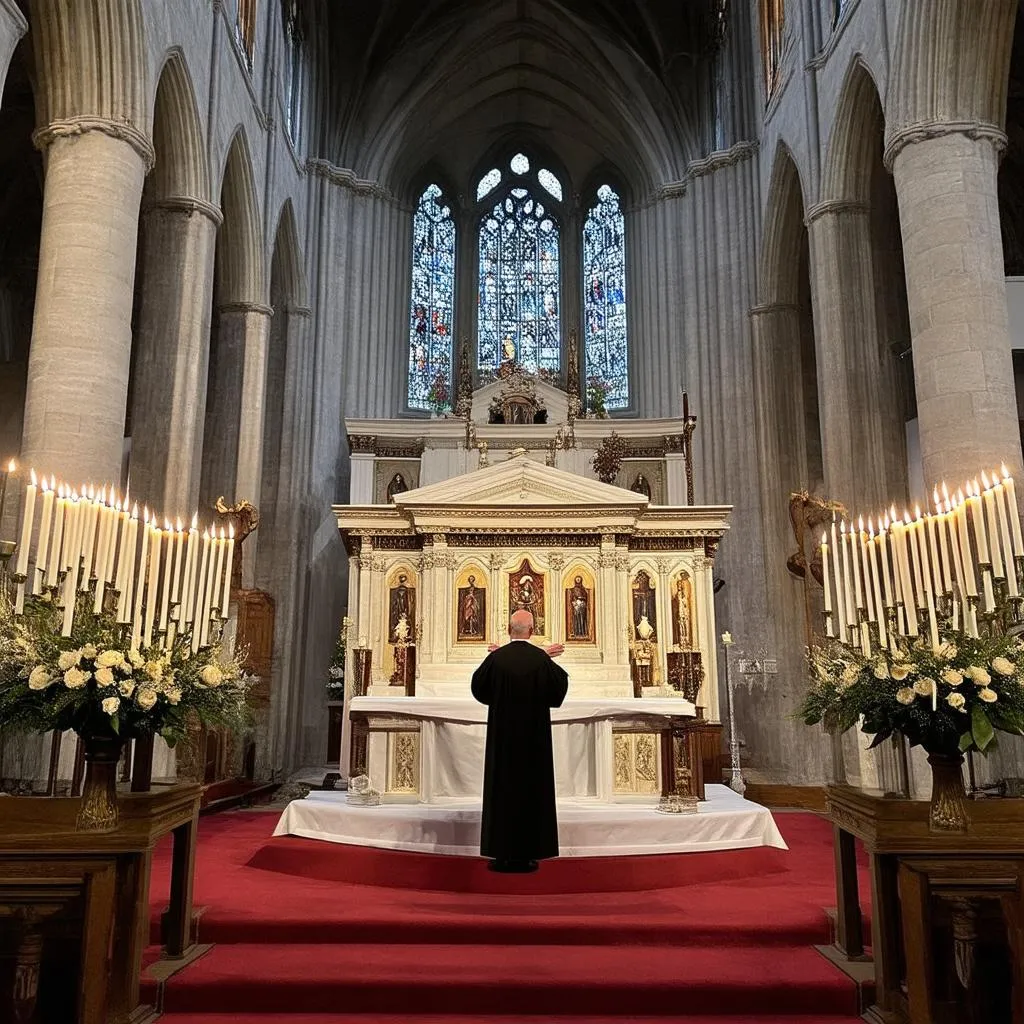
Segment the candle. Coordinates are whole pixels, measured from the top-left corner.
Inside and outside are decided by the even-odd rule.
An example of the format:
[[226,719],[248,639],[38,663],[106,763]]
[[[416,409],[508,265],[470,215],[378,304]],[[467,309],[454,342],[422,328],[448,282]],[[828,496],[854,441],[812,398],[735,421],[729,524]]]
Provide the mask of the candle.
[[222,575],[223,558],[226,550],[225,528],[221,527],[219,540],[214,529],[213,552],[211,556],[212,568],[209,600],[208,604],[211,618],[214,612],[220,613],[219,605],[222,595],[222,587],[221,583]]
[[895,518],[895,509],[893,509],[894,516],[893,529],[893,541],[899,567],[900,589],[902,597],[908,635],[918,636],[918,627],[915,597],[911,579],[910,558],[907,545],[907,535],[908,527]]
[[[5,471],[2,475],[2,480],[0,480],[0,530],[2,530],[3,524],[3,516],[5,511],[7,487],[10,476],[15,472],[16,466],[15,460],[11,459],[8,463]],[[1,540],[3,535],[0,535]]]
[[[928,552],[924,526],[923,522],[918,518],[913,529],[914,538],[917,546],[919,559],[922,567],[922,576],[924,587],[924,594],[928,614],[930,635],[933,651],[937,651],[939,647],[939,639],[931,575],[928,565]],[[916,509],[916,515],[920,518],[920,511]]]
[[196,579],[196,592],[194,596],[193,615],[192,648],[193,652],[197,652],[201,644],[201,633],[202,608],[205,599],[204,588],[210,552],[210,538],[208,529],[203,529],[202,548],[198,572]]
[[974,571],[974,562],[967,520],[967,504],[962,491],[958,491],[955,508],[961,564],[963,570],[966,594],[972,597],[976,597],[978,593]]
[[[988,537],[990,538],[990,550],[993,576],[997,579],[1005,579],[1005,574],[1000,544],[995,503],[995,494],[990,485],[987,476],[983,470],[982,479],[984,489],[982,495],[985,512]],[[1007,558],[1010,559],[1010,552],[1007,552]]]
[[[116,565],[115,580],[114,585],[120,596],[123,593],[126,583],[125,579],[128,532],[130,519],[128,500],[128,495],[120,506],[118,515],[119,521]],[[118,617],[123,604],[119,595],[118,604]]]
[[98,510],[95,491],[91,486],[87,492],[83,491],[81,555],[83,566],[82,581],[80,585],[80,590],[87,590],[91,575],[93,549],[95,542],[95,514]]
[[111,505],[108,515],[108,539],[106,547],[106,556],[103,568],[103,581],[113,584],[115,580],[115,573],[116,557],[119,540],[124,535],[124,522],[126,521],[127,495],[124,505],[114,492],[111,492]]
[[951,569],[947,530],[948,506],[945,512],[936,487],[933,494],[936,511],[935,533],[938,537],[943,587],[943,593],[949,594],[953,588],[953,579]]
[[163,570],[163,581],[161,592],[159,622],[158,630],[166,636],[170,599],[171,572],[172,568],[174,543],[174,535],[169,521],[165,519],[165,529],[161,535],[166,537],[166,547]]
[[891,609],[894,605],[888,559],[886,534],[888,527],[888,522],[883,526],[882,520],[879,519],[878,538],[880,553],[880,567],[884,589],[885,607]]
[[30,592],[35,594],[40,591],[46,571],[52,530],[51,519],[55,494],[54,490],[55,482],[52,478],[48,484],[44,477],[42,484],[43,489],[40,519],[35,558],[35,570],[32,575],[30,587]]
[[147,559],[150,536],[150,520],[148,508],[144,508],[144,513],[142,530],[141,553],[137,570],[134,577],[134,600],[132,640],[132,649],[138,650],[138,645],[142,637],[142,609],[147,568]]
[[831,620],[832,603],[829,585],[828,560],[828,552],[827,535],[823,531],[820,547],[821,560],[822,564],[823,581],[824,608],[826,615],[826,623],[827,631],[829,636],[833,635]]
[[177,518],[175,534],[175,551],[172,574],[172,588],[170,600],[172,606],[179,604],[182,563],[182,558],[184,543],[184,533],[181,520]]
[[851,584],[851,574],[849,562],[849,550],[846,535],[846,526],[845,521],[841,525],[840,536],[842,551],[842,572],[844,588],[844,599],[847,624],[852,628],[856,627],[857,623],[856,611]]
[[118,621],[124,623],[129,621],[130,611],[133,607],[135,571],[135,562],[137,551],[138,523],[138,509],[135,503],[129,518],[126,535],[126,544],[120,557],[123,568],[121,576],[121,594],[119,602]]
[[831,529],[831,543],[836,596],[837,630],[838,637],[842,642],[846,642],[846,617],[843,578],[840,561],[840,550],[837,535],[836,518],[834,514]]
[[145,610],[143,640],[143,644],[146,649],[152,645],[152,632],[157,609],[159,590],[162,532],[156,524],[154,515],[154,521],[150,527],[149,550],[149,564]]
[[879,567],[873,525],[870,518],[868,523],[869,531],[868,545],[871,581],[875,607],[877,611],[877,621],[880,645],[884,648],[888,644],[885,620],[885,613],[882,603],[882,592],[879,580]]
[[[234,529],[233,524],[229,524],[228,539],[225,561],[224,582],[224,587],[221,605],[221,612],[222,618],[227,619],[229,610],[231,581],[233,563],[234,537]],[[823,569],[826,561],[823,558]]]
[[107,558],[111,537],[110,529],[114,512],[107,504],[103,493],[97,513],[98,517],[98,536],[96,548],[95,567],[94,575],[96,579],[93,612],[98,615],[102,610],[106,584],[105,574],[107,563]]
[[994,481],[995,502],[998,514],[1001,542],[1006,561],[1006,575],[1009,597],[1015,597],[1019,596],[1016,567],[1014,558],[1006,504],[1007,498],[1004,484],[994,475]]
[[198,559],[199,537],[197,526],[197,514],[194,514],[190,525],[186,553],[183,585],[182,602],[179,609],[178,620],[182,628],[187,623],[192,621],[192,613],[196,565]]
[[978,559],[979,565],[987,565],[991,564],[987,538],[982,511],[982,503],[977,481],[974,481],[971,490],[968,495],[968,504],[978,551]]
[[909,544],[910,560],[913,572],[912,581],[916,598],[915,607],[923,609],[926,605],[922,569],[916,535],[916,523],[910,520],[909,513],[905,513],[904,521],[906,529],[905,536]]
[[204,598],[202,608],[200,647],[206,647],[209,641],[209,633],[212,622],[212,615],[215,585],[215,566],[217,561],[218,545],[215,528],[211,528],[211,545],[206,577],[204,583]]
[[55,588],[60,568],[60,559],[68,502],[65,496],[63,485],[58,488],[54,519],[54,531],[50,549],[46,578],[45,582],[47,587]]
[[30,475],[30,482],[26,488],[24,516],[23,516],[21,537],[19,545],[15,574],[19,576],[27,576],[30,540],[32,533],[37,486],[37,478],[33,469]]
[[61,566],[69,571],[76,561],[76,556],[73,552],[78,532],[79,500],[77,491],[72,491],[66,509],[67,520],[65,524],[64,539],[61,557]]
[[860,517],[855,537],[855,555],[858,559],[863,581],[864,603],[869,621],[875,621],[875,610],[870,581],[869,558],[865,542],[866,536],[864,530],[864,524],[863,517]]
[[[865,607],[860,571],[860,562],[855,539],[857,535],[852,522],[847,536],[850,547],[850,560],[852,567],[856,608],[858,612]],[[859,622],[859,614],[855,621]]]
[[1009,508],[1009,517],[1013,540],[1013,553],[1015,557],[1024,557],[1024,538],[1022,534],[1019,512],[1015,492],[1015,484],[1005,465],[1002,466],[1003,485],[1005,489]]

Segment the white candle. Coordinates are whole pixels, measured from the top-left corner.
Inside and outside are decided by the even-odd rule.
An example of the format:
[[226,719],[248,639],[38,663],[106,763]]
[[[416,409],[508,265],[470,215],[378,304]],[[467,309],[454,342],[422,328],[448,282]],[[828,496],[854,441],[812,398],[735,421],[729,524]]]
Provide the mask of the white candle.
[[[229,610],[231,581],[233,561],[234,537],[234,529],[233,524],[229,524],[229,534],[225,561],[224,584],[224,589],[221,606],[221,612],[222,618],[227,619]],[[827,563],[823,557],[823,567]]]
[[97,497],[94,488],[90,487],[88,493],[83,495],[81,556],[83,564],[82,580],[79,586],[79,590],[87,590],[91,578],[92,564],[92,558],[95,542],[96,515],[98,511]]
[[[860,560],[857,542],[858,535],[852,523],[848,535],[848,542],[850,546],[850,558],[853,576],[856,607],[858,611],[865,608],[860,569]],[[859,623],[859,614],[856,619]]]
[[66,509],[67,519],[65,525],[65,532],[61,558],[61,566],[69,571],[76,561],[76,539],[78,535],[78,520],[80,512],[80,503],[77,491],[72,491]]
[[864,531],[863,517],[860,517],[855,535],[855,543],[854,552],[860,564],[860,569],[863,582],[864,604],[868,621],[876,621],[876,613],[870,581],[869,557],[866,545],[866,535]]
[[909,515],[904,523],[894,521],[893,528],[894,545],[898,555],[900,578],[900,586],[908,635],[918,636],[918,624],[916,608],[916,600],[911,577],[911,567],[907,541]]
[[172,573],[172,589],[170,597],[171,606],[177,605],[180,599],[182,559],[184,543],[184,532],[180,519],[177,519],[174,540],[175,552]]
[[869,519],[869,531],[868,544],[872,586],[875,606],[877,613],[877,622],[879,634],[879,642],[882,648],[887,647],[888,641],[885,620],[885,612],[882,602],[882,590],[879,580],[879,567],[873,525]]
[[34,515],[37,486],[37,479],[33,469],[30,474],[30,482],[26,488],[24,514],[22,524],[22,530],[18,550],[18,557],[14,574],[27,577],[28,567],[29,551]]
[[842,550],[842,569],[846,618],[847,623],[851,628],[856,627],[857,623],[856,606],[854,602],[851,581],[851,573],[849,561],[849,550],[846,533],[846,523],[842,522],[840,532],[840,538]]
[[197,515],[193,515],[189,531],[186,551],[184,577],[178,620],[183,629],[187,623],[192,621],[196,564],[198,560],[199,548],[199,536],[197,526]]
[[974,597],[978,594],[974,569],[974,559],[970,542],[970,535],[967,516],[967,503],[962,492],[958,492],[955,509],[956,515],[961,559],[967,595]]
[[939,646],[939,639],[931,575],[928,565],[928,552],[924,524],[919,518],[913,528],[921,564],[925,599],[928,614],[930,635],[933,651],[937,651]]
[[215,581],[215,569],[217,549],[216,529],[211,527],[211,540],[210,553],[204,585],[204,597],[202,607],[200,646],[204,647],[208,645],[210,632],[210,627],[212,623],[212,608],[214,599]]
[[1009,517],[1013,540],[1013,552],[1015,557],[1024,557],[1024,536],[1022,536],[1020,517],[1016,499],[1014,482],[1004,463],[1002,467],[1003,485],[1005,489],[1009,508]]
[[105,592],[106,582],[105,575],[107,563],[107,558],[111,537],[111,530],[113,511],[104,501],[98,509],[98,538],[95,563],[95,585],[94,614],[101,613]]
[[132,648],[138,651],[138,645],[142,638],[142,609],[144,596],[147,567],[147,559],[150,536],[149,516],[148,509],[144,509],[144,518],[141,533],[141,553],[134,581],[134,604],[133,617]]
[[60,565],[60,559],[68,502],[64,494],[63,484],[58,488],[58,494],[54,518],[54,531],[49,556],[46,579],[46,586],[51,587],[56,587]]
[[[116,557],[115,588],[121,595],[125,589],[125,573],[128,531],[130,519],[127,494],[124,503],[120,506],[118,514],[118,542],[116,546]],[[119,596],[118,603],[118,614],[120,615],[122,601]]]
[[910,556],[910,561],[912,568],[915,599],[915,607],[921,609],[926,608],[924,585],[915,528],[917,524],[910,520],[908,512],[905,516],[906,538],[909,544]]
[[154,522],[150,528],[149,546],[150,552],[145,611],[143,642],[145,649],[152,645],[152,632],[158,605],[160,570],[160,560],[162,533]]
[[170,603],[172,566],[173,568],[174,534],[169,521],[165,520],[165,531],[166,547],[163,571],[163,581],[161,597],[159,623],[159,631],[166,636]]
[[1005,575],[998,531],[997,514],[995,506],[995,495],[989,483],[987,476],[983,471],[982,476],[983,488],[982,499],[984,503],[987,531],[990,542],[990,551],[993,576],[997,579],[1004,579]]
[[824,609],[827,614],[832,611],[832,603],[829,585],[828,560],[828,551],[827,534],[823,532],[820,547],[821,560],[822,564],[823,582]]
[[111,497],[111,505],[108,516],[108,542],[106,548],[106,556],[103,571],[103,581],[113,584],[115,580],[115,567],[119,538],[123,538],[126,503],[124,506],[113,491]]
[[938,537],[941,568],[943,593],[949,594],[953,588],[953,583],[948,542],[947,523],[947,514],[944,510],[936,487],[933,496],[936,509],[935,531]]
[[121,577],[121,595],[119,605],[118,622],[128,623],[134,604],[134,589],[138,528],[138,509],[136,504],[133,508],[128,521],[125,546],[122,550],[121,559],[123,566]]
[[997,477],[994,485],[995,499],[999,522],[1001,542],[1006,561],[1006,575],[1009,597],[1019,596],[1019,590],[1007,511],[1007,497],[1004,484]]
[[890,609],[894,607],[886,538],[887,524],[883,526],[880,518],[878,528],[878,538],[880,553],[880,569],[883,583],[885,603],[885,607]]
[[46,571],[52,530],[52,513],[55,494],[54,489],[55,481],[51,480],[49,485],[44,477],[42,484],[43,490],[35,559],[35,567],[30,584],[30,593],[35,594],[40,592]]
[[837,536],[836,516],[834,514],[831,526],[831,550],[833,562],[833,577],[835,582],[837,625],[837,635],[841,642],[846,642],[846,606],[844,596],[844,586],[840,558],[840,548]]
[[973,491],[968,496],[968,504],[970,511],[970,516],[978,551],[978,561],[980,565],[990,564],[990,556],[982,509],[982,503],[977,481],[973,481]]
[[212,566],[211,585],[211,591],[208,604],[211,620],[214,612],[220,613],[219,605],[222,595],[222,572],[223,560],[226,549],[225,529],[221,526],[219,539],[214,529],[213,549],[211,557]]
[[193,609],[194,614],[192,636],[192,651],[198,651],[202,641],[202,612],[205,599],[205,583],[210,553],[210,538],[208,529],[204,529],[203,533],[201,558],[198,560],[199,566],[196,578],[196,586]]

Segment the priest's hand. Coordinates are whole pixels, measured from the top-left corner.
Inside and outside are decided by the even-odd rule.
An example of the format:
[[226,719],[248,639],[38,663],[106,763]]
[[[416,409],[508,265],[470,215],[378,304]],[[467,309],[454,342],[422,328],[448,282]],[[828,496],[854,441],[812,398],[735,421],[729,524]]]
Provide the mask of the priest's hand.
[[489,653],[493,653],[495,651],[499,649],[499,644],[490,643],[487,649]]
[[564,651],[564,644],[560,643],[554,643],[545,647],[545,650],[548,655],[553,658],[561,655]]

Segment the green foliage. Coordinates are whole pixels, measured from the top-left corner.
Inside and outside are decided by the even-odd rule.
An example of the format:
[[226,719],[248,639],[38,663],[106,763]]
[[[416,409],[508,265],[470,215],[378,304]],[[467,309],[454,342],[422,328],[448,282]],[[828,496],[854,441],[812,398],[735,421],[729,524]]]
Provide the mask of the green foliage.
[[81,597],[70,637],[62,636],[63,612],[45,598],[27,598],[23,615],[15,617],[11,603],[0,594],[0,730],[43,732],[58,728],[86,735],[117,734],[127,739],[156,732],[172,745],[185,735],[188,717],[195,716],[205,725],[242,730],[251,720],[245,697],[250,684],[237,660],[217,642],[192,653],[189,636],[176,639],[169,651],[157,645],[138,651],[130,649],[130,629],[107,614],[94,615],[89,597]]
[[1024,662],[1024,641],[1017,637],[1001,636],[974,638],[961,631],[944,629],[936,651],[924,638],[897,637],[896,651],[878,651],[871,659],[833,639],[818,639],[808,652],[811,683],[798,714],[807,725],[822,723],[830,730],[846,731],[859,723],[862,732],[874,736],[873,747],[897,733],[933,754],[993,750],[996,731],[1024,735],[1024,689],[1021,666]]

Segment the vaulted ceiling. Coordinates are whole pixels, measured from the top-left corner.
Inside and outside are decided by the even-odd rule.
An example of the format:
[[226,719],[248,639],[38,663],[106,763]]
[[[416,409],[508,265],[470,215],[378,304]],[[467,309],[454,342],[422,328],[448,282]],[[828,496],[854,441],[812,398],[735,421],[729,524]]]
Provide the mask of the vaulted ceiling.
[[573,175],[585,174],[588,165],[613,164],[639,191],[682,175],[687,161],[700,154],[711,79],[708,68],[723,26],[726,0],[382,0],[378,4],[332,3],[330,33],[336,115],[328,144],[339,162],[402,191],[423,165],[439,164],[456,177],[468,171],[467,164],[503,138],[533,139],[560,154]]

